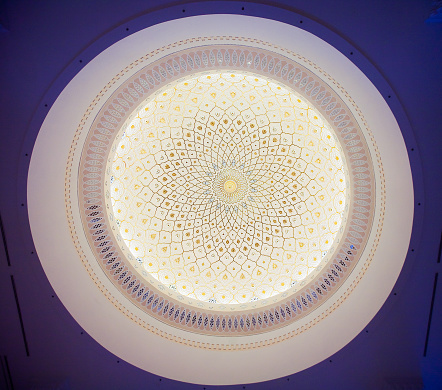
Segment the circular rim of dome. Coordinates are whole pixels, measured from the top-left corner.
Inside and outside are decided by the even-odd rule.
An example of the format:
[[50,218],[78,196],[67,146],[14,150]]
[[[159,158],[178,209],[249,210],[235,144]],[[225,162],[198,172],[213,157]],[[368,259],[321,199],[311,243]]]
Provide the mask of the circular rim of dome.
[[[85,230],[89,246],[93,248],[99,264],[122,293],[137,306],[167,324],[190,331],[206,334],[233,336],[266,332],[286,326],[313,312],[343,284],[362,256],[364,262],[368,265],[374,252],[372,247],[368,253],[363,251],[369,239],[376,243],[382,227],[383,180],[381,163],[374,143],[366,144],[365,139],[372,140],[369,128],[364,124],[364,120],[353,100],[344,101],[346,94],[333,79],[318,67],[297,54],[259,40],[235,37],[212,37],[185,40],[157,50],[158,60],[149,62],[151,53],[140,59],[137,72],[124,70],[130,73],[100,108],[98,115],[91,108],[87,110],[82,123],[92,116],[94,120],[86,137],[81,155],[79,178],[75,176],[77,169],[72,163],[81,149],[76,146],[85,126],[80,126],[74,139],[67,170],[68,182],[66,188],[72,189],[66,195],[69,210],[75,210],[79,202],[84,228],[72,226],[70,217],[71,232]],[[233,306],[208,303],[185,298],[173,291],[164,291],[164,285],[151,279],[148,285],[140,284],[136,269],[138,265],[130,252],[124,246],[118,251],[118,238],[111,233],[119,229],[112,216],[103,212],[109,178],[109,168],[99,170],[101,161],[111,161],[107,154],[116,146],[113,141],[126,119],[133,117],[146,97],[159,91],[161,87],[188,74],[193,75],[195,71],[186,62],[197,62],[197,52],[202,59],[206,53],[206,64],[201,66],[202,70],[224,69],[231,71],[244,68],[264,77],[274,71],[273,78],[302,96],[305,100],[315,101],[315,107],[332,127],[346,161],[352,161],[353,168],[348,180],[354,192],[349,207],[349,219],[361,223],[363,227],[346,224],[343,228],[343,240],[330,251],[331,259],[313,272],[308,281],[301,281],[299,293],[296,287],[273,298]],[[240,58],[236,67],[223,58],[229,54],[232,59],[236,51]],[[121,124],[112,124],[117,120],[109,114],[120,110]],[[107,235],[105,249],[97,239],[97,235]],[[358,180],[358,176],[367,171],[371,174],[366,180]],[[378,165],[374,173],[371,153],[376,157]],[[91,169],[95,174],[94,185],[90,184]],[[90,259],[90,254],[80,250],[79,255]],[[106,145],[99,141],[109,136],[110,140]],[[225,315],[224,310],[234,310],[235,314]],[[371,226],[376,219],[375,236]],[[287,336],[294,333],[295,329],[287,330]],[[106,184],[101,192],[96,186]],[[79,200],[75,188],[76,181],[78,185]],[[96,273],[90,276],[98,283]],[[361,145],[354,149],[356,139]],[[261,66],[265,59],[269,67]],[[376,204],[379,216],[374,216]],[[333,84],[337,90],[332,89],[328,84]],[[379,184],[374,185],[375,175]],[[212,59],[212,64],[208,58],[212,52]],[[360,212],[361,201],[364,211]],[[135,314],[134,320],[141,321]],[[75,233],[74,242],[79,239]],[[234,43],[235,51],[230,48]]]
[[[31,162],[28,186],[29,212],[31,227],[37,250],[46,273],[63,302],[76,319],[99,341],[115,353],[141,368],[175,379],[201,383],[225,383],[254,382],[289,374],[303,369],[318,362],[344,345],[356,335],[376,313],[388,295],[402,267],[409,241],[413,216],[413,199],[411,175],[405,146],[398,126],[390,110],[375,88],[359,70],[337,51],[318,38],[294,27],[263,19],[230,15],[198,16],[200,24],[194,23],[193,18],[178,20],[151,27],[123,40],[102,53],[83,70],[65,89],[49,113],[37,139]],[[190,358],[176,363],[182,367],[176,370],[167,370],[173,352],[184,347],[184,338],[188,336],[186,332],[177,331],[176,343],[171,343],[163,338],[150,334],[121,314],[103,297],[94,284],[85,280],[84,269],[66,260],[76,258],[76,250],[65,230],[53,226],[54,218],[59,221],[64,212],[64,198],[59,171],[52,175],[39,168],[50,162],[56,171],[57,162],[66,161],[66,135],[54,134],[54,123],[78,123],[90,100],[97,95],[105,96],[109,91],[98,92],[97,87],[103,84],[100,78],[90,85],[84,84],[90,74],[105,68],[108,75],[114,75],[116,67],[104,65],[112,50],[120,50],[134,60],[132,51],[128,49],[129,43],[141,42],[143,34],[163,31],[169,41],[174,36],[182,35],[184,24],[188,28],[186,33],[198,35],[198,31],[208,31],[223,32],[224,23],[230,18],[235,19],[233,30],[239,34],[245,29],[254,36],[261,36],[265,30],[266,40],[290,48],[294,34],[300,38],[300,52],[324,68],[346,88],[362,109],[367,120],[372,128],[383,159],[390,203],[387,198],[384,231],[391,232],[381,236],[377,252],[368,271],[345,303],[330,311],[328,316],[314,326],[306,320],[300,325],[305,331],[293,338],[275,344],[283,335],[276,332],[264,342],[269,347],[255,350],[255,344],[262,336],[248,336],[250,348],[244,351],[238,368],[236,358],[230,360],[229,367],[232,374],[228,378],[212,369],[213,359],[224,362],[226,351],[211,351],[194,348],[185,349]],[[140,339],[164,350],[167,362],[163,359],[146,363],[145,354],[139,349]],[[331,326],[344,326],[347,332],[334,334],[325,345],[315,346],[313,341],[328,334]],[[273,372],[256,373],[256,368],[261,367],[264,361],[262,353],[278,360]],[[282,358],[287,347],[302,351],[303,361],[286,363]],[[83,279],[82,289],[78,289],[78,282],[73,283],[67,275],[66,269]],[[114,339],[123,327],[131,337],[123,343]],[[196,335],[190,345],[203,347],[204,339]],[[54,214],[52,220],[39,218],[42,209]],[[362,303],[366,311],[359,316],[353,316],[352,309],[358,308]],[[77,101],[78,97],[85,99],[75,109],[65,105]],[[71,97],[68,92],[76,91],[82,83],[81,96]],[[396,177],[398,169],[404,174],[393,183],[388,182],[389,177]],[[49,145],[60,146],[51,154],[45,153]],[[188,372],[190,367],[198,367],[198,374],[194,376]],[[119,306],[121,312],[130,313],[134,308]],[[379,254],[392,259],[387,263],[379,261]],[[101,330],[108,324],[110,317],[114,321],[104,334]],[[63,257],[62,268],[53,260]],[[90,295],[96,296],[96,300],[87,300]],[[346,287],[350,289],[355,288],[349,283]],[[59,247],[61,243],[67,244],[65,248]],[[88,316],[94,311],[93,320]],[[170,29],[172,25],[181,31]],[[313,42],[313,48],[305,45]],[[382,282],[381,288],[375,281]],[[388,134],[382,133],[388,127]],[[84,298],[79,305],[78,298]],[[85,314],[84,305],[89,308]],[[120,66],[117,61],[113,65]]]

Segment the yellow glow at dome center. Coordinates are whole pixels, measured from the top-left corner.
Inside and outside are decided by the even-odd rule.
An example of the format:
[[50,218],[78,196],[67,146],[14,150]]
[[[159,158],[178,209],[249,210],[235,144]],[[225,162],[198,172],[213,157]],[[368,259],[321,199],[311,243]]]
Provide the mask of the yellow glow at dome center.
[[232,193],[236,191],[237,185],[235,181],[233,180],[227,180],[224,184],[224,190],[229,193]]

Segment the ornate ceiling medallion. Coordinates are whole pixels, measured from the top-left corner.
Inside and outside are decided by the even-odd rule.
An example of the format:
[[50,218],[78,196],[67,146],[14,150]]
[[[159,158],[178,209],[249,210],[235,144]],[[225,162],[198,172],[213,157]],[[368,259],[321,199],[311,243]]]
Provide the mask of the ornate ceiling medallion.
[[[217,210],[223,206],[226,213],[233,211],[228,205],[236,205],[241,204],[245,209],[247,206],[244,200],[252,201],[251,196],[248,196],[249,190],[249,185],[253,184],[253,179],[248,180],[247,177],[251,175],[244,174],[244,167],[237,169],[234,167],[236,162],[232,162],[232,167],[224,167],[220,171],[215,163],[216,174],[208,183],[212,190],[213,197],[209,198],[211,203],[216,199],[217,203]],[[239,208],[234,206],[233,210],[237,213]],[[252,192],[257,190],[251,186]]]
[[122,127],[114,143],[110,183],[111,215],[128,251],[146,273],[180,294],[200,301],[221,304],[244,304],[276,296],[301,282],[321,264],[339,233],[346,208],[347,181],[340,147],[330,127],[319,112],[298,95],[281,86],[256,75],[216,72],[186,78],[162,90],[142,104],[135,117]]
[[[162,377],[207,385],[235,384],[269,380],[302,371],[337,352],[368,325],[390,294],[407,256],[413,223],[414,195],[408,152],[397,120],[380,92],[355,64],[369,64],[360,53],[351,61],[330,44],[344,41],[312,20],[305,24],[310,32],[268,18],[270,14],[282,21],[300,17],[281,9],[255,4],[258,17],[220,14],[185,17],[160,23],[174,16],[169,7],[136,19],[134,27],[149,26],[119,40],[121,26],[92,46],[88,52],[97,55],[72,78],[68,69],[50,91],[70,80],[48,112],[37,137],[30,162],[27,195],[32,235],[41,264],[56,294],[78,323],[104,347],[131,364]],[[372,68],[368,74],[384,89],[384,78]],[[287,359],[287,351],[295,351],[295,359]]]
[[[180,42],[185,48],[151,63],[148,56],[139,60],[146,65],[130,77],[120,79],[121,85],[103,105],[87,134],[80,160],[78,182],[69,184],[67,207],[69,211],[74,198],[69,192],[78,190],[83,229],[100,267],[126,299],[151,316],[174,327],[202,334],[236,336],[263,333],[286,326],[311,313],[338,290],[361,258],[373,225],[376,202],[374,168],[370,150],[376,150],[373,139],[366,140],[367,128],[362,129],[363,118],[354,104],[328,75],[296,54],[253,40],[223,37]],[[380,234],[382,214],[376,224],[376,235]],[[371,255],[365,255],[367,265]]]

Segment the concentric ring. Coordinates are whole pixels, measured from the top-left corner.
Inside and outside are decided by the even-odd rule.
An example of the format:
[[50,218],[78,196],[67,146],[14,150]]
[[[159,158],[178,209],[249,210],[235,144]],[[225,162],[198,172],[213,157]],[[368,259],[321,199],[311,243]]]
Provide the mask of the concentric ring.
[[[286,51],[285,56],[265,49],[240,45],[235,37],[235,48],[225,45],[199,46],[173,54],[149,65],[124,82],[103,107],[90,130],[83,150],[80,168],[79,191],[83,194],[82,217],[87,228],[90,245],[95,248],[98,262],[127,298],[143,310],[162,321],[174,326],[205,334],[234,335],[261,333],[290,324],[311,312],[334,293],[356,265],[369,237],[374,213],[375,199],[373,166],[368,146],[358,122],[342,100],[332,89],[313,73],[295,60],[296,56]],[[132,255],[120,236],[113,233],[119,229],[116,219],[103,213],[103,207],[110,195],[107,187],[111,181],[110,170],[102,168],[104,161],[112,162],[109,155],[111,145],[123,123],[128,123],[133,120],[146,97],[158,94],[163,86],[196,72],[224,69],[230,71],[252,71],[267,78],[270,73],[273,80],[287,86],[313,104],[330,124],[342,148],[343,158],[350,162],[351,170],[346,181],[351,189],[348,211],[348,222],[344,220],[339,243],[329,250],[327,259],[303,281],[271,299],[263,299],[242,304],[221,304],[184,298],[182,294],[171,289],[164,295],[164,284],[149,277],[145,270],[139,270],[137,258]],[[210,38],[222,41],[227,38]]]
[[[28,184],[29,217],[35,245],[45,271],[58,296],[78,322],[100,343],[123,359],[157,375],[194,383],[229,384],[271,379],[303,370],[336,352],[352,339],[374,316],[390,292],[403,264],[409,240],[413,215],[413,197],[411,173],[404,141],[393,114],[377,89],[357,67],[331,46],[312,34],[289,25],[265,19],[268,7],[256,5],[262,18],[233,15],[209,15],[185,18],[152,26],[126,37],[97,56],[74,77],[51,108],[39,133],[32,155]],[[290,88],[315,106],[332,127],[342,147],[349,171],[349,211],[342,236],[324,267],[308,276],[295,291],[289,289],[278,296],[245,304],[227,305],[207,303],[176,294],[153,277],[143,275],[141,267],[133,265],[129,249],[118,240],[118,231],[106,207],[106,191],[110,185],[110,177],[102,173],[112,143],[123,122],[129,123],[142,101],[179,79],[199,72],[230,71],[234,68],[231,59],[215,66],[210,61],[210,46],[218,59],[218,51],[230,49],[253,56],[269,54],[264,62],[279,73],[256,66],[233,69],[271,78]],[[184,70],[180,64],[188,64],[186,54],[193,60],[195,51],[201,59],[204,51],[211,65]],[[352,125],[339,127],[340,121],[329,115],[339,106],[345,110]],[[173,58],[180,65],[180,76],[161,79],[166,63],[173,66]],[[143,96],[133,97],[131,88],[139,93],[140,79],[158,81]],[[114,103],[124,107],[121,118],[109,115]],[[325,29],[311,20],[309,24],[320,36]],[[299,359],[287,359],[287,350],[295,351]],[[93,200],[92,192],[97,192],[104,201],[100,203]],[[269,356],[274,364],[272,371],[265,369]],[[365,185],[360,174],[369,175],[370,186]],[[357,147],[362,147],[364,156],[355,156]],[[59,227],[66,215],[68,223],[65,229]],[[117,121],[115,129],[105,116]],[[228,27],[231,37],[222,37]],[[257,39],[237,38],[246,34]],[[331,111],[326,111],[330,104],[336,104]],[[82,165],[82,159],[90,161],[87,166]],[[345,243],[356,246],[357,253]],[[151,351],[155,351],[155,359],[150,359]],[[152,16],[148,23],[159,21]],[[161,77],[159,82],[153,70]],[[320,298],[316,302],[313,292]]]
[[237,169],[232,167],[228,167],[216,173],[215,177],[211,181],[212,193],[220,202],[227,204],[233,204],[233,205],[241,203],[247,197],[249,190],[249,183],[245,175],[241,169]]

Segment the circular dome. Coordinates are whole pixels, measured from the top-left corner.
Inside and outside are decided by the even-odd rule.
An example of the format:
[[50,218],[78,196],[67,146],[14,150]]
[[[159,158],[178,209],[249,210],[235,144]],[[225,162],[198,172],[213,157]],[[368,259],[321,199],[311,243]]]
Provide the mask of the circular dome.
[[141,105],[134,118],[122,127],[114,143],[115,152],[109,167],[110,183],[111,216],[127,250],[146,273],[182,295],[206,302],[229,304],[246,303],[275,296],[304,280],[325,258],[340,230],[345,208],[347,191],[342,154],[335,135],[320,113],[303,98],[281,85],[254,75],[218,72],[188,77],[158,92]]
[[[212,37],[175,43],[172,47],[191,46],[148,62],[131,77],[127,78],[109,98],[93,121],[81,150],[75,140],[67,170],[69,181],[67,200],[68,211],[76,206],[75,185],[82,198],[79,204],[86,237],[98,263],[118,289],[139,308],[168,324],[197,332],[222,335],[259,334],[298,321],[333,295],[357,264],[370,236],[376,204],[375,172],[381,165],[374,166],[370,151],[376,155],[377,150],[372,138],[367,139],[359,121],[339,94],[307,67],[304,59],[264,42],[244,38]],[[79,178],[70,175],[75,154],[80,152]],[[222,201],[223,197],[234,201],[247,190],[246,198],[235,204]],[[225,181],[229,190],[238,185],[238,192],[226,192]],[[353,170],[346,168],[346,160],[352,161]],[[384,190],[381,176],[378,189]],[[377,223],[382,223],[383,214],[379,214]],[[236,46],[227,45],[231,39]]]
[[[50,111],[39,134],[31,160],[28,191],[31,228],[40,259],[55,290],[74,317],[97,340],[119,356],[144,369],[171,378],[195,383],[220,384],[255,382],[290,374],[315,364],[343,347],[370,321],[384,301],[401,269],[411,229],[413,196],[407,155],[400,130],[388,106],[368,79],[344,56],[320,39],[292,26],[259,18],[231,15],[211,15],[181,19],[149,27],[115,44],[96,57],[68,85]],[[298,360],[286,359],[288,350],[297,351]],[[271,372],[264,369],[270,358],[274,364]],[[148,358],[151,350],[156,351],[155,359]],[[62,230],[59,221],[68,221]]]

